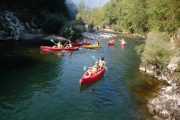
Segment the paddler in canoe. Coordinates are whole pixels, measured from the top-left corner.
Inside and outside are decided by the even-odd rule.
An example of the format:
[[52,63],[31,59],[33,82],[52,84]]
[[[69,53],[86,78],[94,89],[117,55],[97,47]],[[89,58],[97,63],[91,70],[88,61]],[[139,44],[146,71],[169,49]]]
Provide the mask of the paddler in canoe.
[[93,74],[91,73],[96,73],[107,64],[106,63],[104,60],[104,57],[102,57],[97,61],[96,61],[95,65],[90,69],[88,71],[89,75]]
[[88,75],[91,76],[93,72],[94,73],[97,73],[99,70],[99,65],[97,61],[94,66],[90,69],[88,71]]
[[114,43],[114,40],[112,39],[110,39],[109,43]]
[[98,61],[99,68],[100,67],[102,67],[106,66],[106,62],[104,61],[104,57],[101,57]]
[[73,48],[72,43],[71,45],[71,41],[68,42],[70,43],[66,45],[66,48]]
[[98,41],[97,43],[92,46],[100,46],[100,43]]
[[61,48],[63,47],[61,43],[62,42],[58,42],[57,44],[52,47]]

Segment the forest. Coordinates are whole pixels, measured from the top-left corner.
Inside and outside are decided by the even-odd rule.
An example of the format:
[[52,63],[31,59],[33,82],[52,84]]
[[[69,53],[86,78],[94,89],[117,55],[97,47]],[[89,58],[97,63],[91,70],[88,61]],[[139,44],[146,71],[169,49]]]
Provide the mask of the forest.
[[176,31],[180,24],[180,1],[178,0],[111,0],[111,1],[104,5],[103,7],[94,9],[90,9],[86,6],[82,0],[80,4],[79,5],[79,12],[77,16],[78,21],[79,20],[83,20],[85,23],[90,24],[96,25],[100,27],[103,27],[108,26],[113,29],[120,32],[124,31],[132,33],[145,33],[151,31],[157,30],[161,32],[167,32],[168,34],[172,34]]

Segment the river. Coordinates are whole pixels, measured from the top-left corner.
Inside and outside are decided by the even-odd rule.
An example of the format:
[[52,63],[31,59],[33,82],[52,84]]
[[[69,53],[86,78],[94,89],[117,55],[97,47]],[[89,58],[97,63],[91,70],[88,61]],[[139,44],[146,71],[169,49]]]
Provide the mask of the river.
[[[139,43],[138,40],[126,40],[128,45],[123,48],[119,46],[119,41],[116,41],[116,45],[112,47],[105,46],[108,40],[98,40],[103,47],[99,49],[91,49],[91,50],[82,48],[78,51],[71,53],[65,51],[63,52],[54,52],[44,53],[39,50],[39,46],[43,44],[42,42],[31,40],[25,41],[4,41],[0,43],[1,56],[0,63],[1,68],[0,73],[0,120],[132,120],[151,119],[151,116],[147,112],[146,104],[148,99],[149,99],[156,94],[155,90],[160,88],[156,86],[163,84],[157,81],[153,78],[138,71],[139,56],[136,53],[134,47]],[[79,81],[84,72],[83,70],[83,66],[89,66],[95,63],[95,60],[90,56],[93,56],[98,59],[103,56],[107,64],[108,69],[102,77],[98,81],[87,86],[80,86]],[[94,42],[92,39],[90,42]]]

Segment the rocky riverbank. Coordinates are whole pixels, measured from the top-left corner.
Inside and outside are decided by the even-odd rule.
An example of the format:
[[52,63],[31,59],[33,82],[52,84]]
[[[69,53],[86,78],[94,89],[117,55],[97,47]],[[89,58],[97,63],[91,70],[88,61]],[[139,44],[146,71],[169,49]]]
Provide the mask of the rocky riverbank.
[[147,105],[149,112],[153,115],[155,120],[178,120],[180,117],[180,79],[175,76],[170,69],[168,69],[165,71],[161,71],[157,66],[144,61],[140,64],[139,68],[140,70],[145,72],[155,77],[159,80],[163,80],[167,82],[169,84],[168,86],[163,88],[159,91],[158,96],[153,99],[149,100]]
[[33,39],[39,37],[40,37],[43,35],[38,33],[41,33],[41,31],[39,27],[33,22],[33,20],[30,22],[25,21],[27,22],[25,22],[21,21],[13,12],[9,11],[5,11],[0,13],[0,40],[11,40],[28,39]]
[[158,67],[163,65],[161,65],[153,64],[147,61],[144,61],[142,60],[139,66],[139,70],[151,75],[152,76],[153,76],[159,80],[162,80],[169,84],[167,86],[162,88],[158,93],[156,97],[148,101],[148,103],[147,107],[149,111],[154,117],[155,120],[179,120],[180,118],[180,56],[179,58],[180,53],[179,48],[179,44],[176,44],[180,42],[180,28],[175,35],[170,38],[169,46],[167,49],[171,50],[171,54],[169,63],[165,66],[163,67]]

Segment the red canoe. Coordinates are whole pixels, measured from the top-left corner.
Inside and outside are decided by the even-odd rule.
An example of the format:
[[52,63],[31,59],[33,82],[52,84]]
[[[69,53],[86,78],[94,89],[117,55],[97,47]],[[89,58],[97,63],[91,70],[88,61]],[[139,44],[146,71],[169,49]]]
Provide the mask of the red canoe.
[[48,46],[40,46],[40,50],[41,49],[45,50],[44,49],[48,50],[52,50],[59,51],[63,50],[63,48],[54,47]]
[[81,42],[77,43],[75,42],[71,42],[72,46],[76,46],[89,45],[91,43],[88,42]]
[[62,48],[55,47],[47,46],[40,46],[40,49],[43,50],[52,50],[56,51],[67,50],[68,51],[79,50],[79,47],[67,48],[66,47]]
[[[80,80],[80,84],[82,85],[86,85],[91,83],[95,81],[103,75],[105,71],[106,70],[102,67],[97,73],[91,73],[91,75],[89,75],[88,70],[86,71]],[[90,69],[92,69],[91,67]]]
[[108,46],[112,46],[115,45],[115,42],[108,42],[107,44]]
[[121,46],[125,46],[126,44],[126,42],[121,42],[120,44]]
[[79,43],[71,42],[72,46],[82,46],[82,43]]

